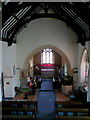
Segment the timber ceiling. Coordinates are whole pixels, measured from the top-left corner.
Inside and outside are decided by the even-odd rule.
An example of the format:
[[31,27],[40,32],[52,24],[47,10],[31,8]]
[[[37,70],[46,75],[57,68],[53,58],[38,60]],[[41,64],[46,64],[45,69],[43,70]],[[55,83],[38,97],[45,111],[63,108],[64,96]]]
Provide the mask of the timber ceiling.
[[85,42],[90,41],[90,2],[8,2],[7,5],[4,1],[2,4],[2,28],[1,32],[2,40],[7,42],[9,47],[10,45],[11,47],[12,43],[17,43],[17,36],[30,22],[31,21],[38,18],[48,17],[55,18],[61,20],[66,23],[69,28],[70,26],[72,30],[73,29],[78,36],[78,38],[77,43],[81,43],[81,45],[85,46]]

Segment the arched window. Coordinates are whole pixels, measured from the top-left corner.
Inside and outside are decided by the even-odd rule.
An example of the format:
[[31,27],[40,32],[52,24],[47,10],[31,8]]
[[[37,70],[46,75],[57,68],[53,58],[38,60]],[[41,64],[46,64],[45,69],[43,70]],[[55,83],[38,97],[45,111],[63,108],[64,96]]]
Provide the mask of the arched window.
[[86,59],[85,72],[85,81],[89,80],[88,79],[89,66],[89,63],[87,59]]
[[65,62],[64,67],[64,73],[66,77],[67,75],[67,66]]
[[49,48],[45,48],[45,50],[44,48],[41,54],[41,64],[53,64],[53,50]]
[[81,72],[80,76],[81,80],[81,83],[86,82],[87,82],[88,78],[89,64],[88,57],[88,53],[86,49],[84,49],[81,60]]

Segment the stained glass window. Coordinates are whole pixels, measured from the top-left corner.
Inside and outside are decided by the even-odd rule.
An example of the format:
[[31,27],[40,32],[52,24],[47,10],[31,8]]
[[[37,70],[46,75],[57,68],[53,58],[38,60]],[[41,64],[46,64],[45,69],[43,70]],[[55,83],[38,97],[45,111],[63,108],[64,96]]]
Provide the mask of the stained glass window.
[[88,79],[89,66],[88,60],[87,62],[86,60],[85,71],[85,81],[89,80]]
[[87,50],[85,49],[83,52],[81,62],[81,76],[80,74],[81,79],[81,83],[87,82],[88,80],[88,75],[89,67],[88,54]]
[[44,48],[46,49],[43,49],[41,56],[41,64],[53,64],[53,50],[49,48]]
[[67,66],[68,65],[64,64],[64,73],[66,77],[67,75]]

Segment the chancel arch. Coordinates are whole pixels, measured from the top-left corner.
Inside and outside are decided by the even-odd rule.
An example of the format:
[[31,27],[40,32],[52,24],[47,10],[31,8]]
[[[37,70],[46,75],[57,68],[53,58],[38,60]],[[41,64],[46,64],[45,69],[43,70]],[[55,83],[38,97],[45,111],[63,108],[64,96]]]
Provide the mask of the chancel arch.
[[[41,46],[37,48],[30,53],[25,60],[24,64],[23,65],[23,69],[26,74],[33,70],[35,62],[34,62],[36,58],[34,60],[35,55],[36,56],[38,57],[38,61],[40,61],[37,63],[41,64],[41,54],[42,50],[46,49],[44,48],[49,48],[53,50],[55,54],[56,52],[60,57],[61,55],[62,61],[62,65],[65,63],[67,66],[68,75],[72,76],[72,71],[71,64],[68,58],[63,51],[55,46],[51,45],[45,45]],[[31,70],[30,68],[31,66]]]

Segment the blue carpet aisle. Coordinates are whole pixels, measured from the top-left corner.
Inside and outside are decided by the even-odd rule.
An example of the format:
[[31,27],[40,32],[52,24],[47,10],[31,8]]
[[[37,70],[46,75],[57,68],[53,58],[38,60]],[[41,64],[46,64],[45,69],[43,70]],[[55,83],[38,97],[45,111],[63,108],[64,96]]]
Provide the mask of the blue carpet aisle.
[[41,90],[45,90],[46,91],[53,90],[52,79],[43,79],[42,82],[40,91]]
[[44,78],[42,81],[41,88],[41,90],[39,91],[37,99],[38,105],[38,112],[36,117],[37,119],[35,120],[55,120],[54,110],[55,96],[55,92],[53,90],[53,85],[52,80],[48,79],[45,80]]

